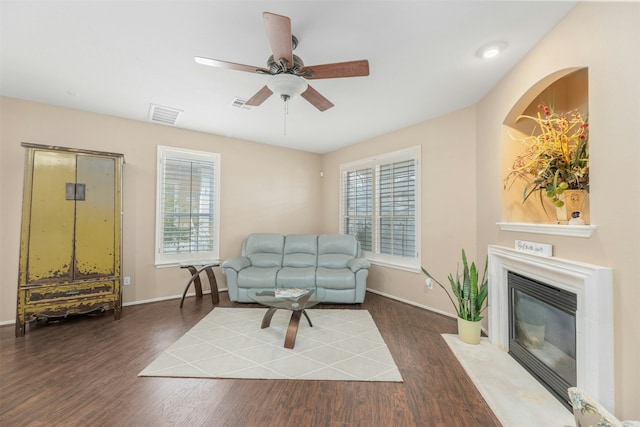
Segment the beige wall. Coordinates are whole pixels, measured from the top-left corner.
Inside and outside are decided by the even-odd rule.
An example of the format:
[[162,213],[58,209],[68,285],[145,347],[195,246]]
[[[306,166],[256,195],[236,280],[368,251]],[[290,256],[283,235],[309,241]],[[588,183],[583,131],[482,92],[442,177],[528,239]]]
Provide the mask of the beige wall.
[[[640,274],[638,268],[640,257],[640,180],[640,143],[637,126],[640,115],[640,56],[640,3],[581,3],[504,79],[477,106],[478,177],[477,189],[482,195],[478,205],[478,252],[485,251],[489,243],[512,247],[515,239],[519,239],[552,244],[556,256],[614,268],[616,416],[640,419],[638,400],[640,393],[640,322],[636,319],[640,297]],[[591,223],[598,227],[593,237],[586,239],[499,231],[495,226],[496,222],[508,220],[505,212],[501,211],[502,181],[505,171],[501,170],[502,145],[511,142],[502,135],[501,125],[511,108],[528,89],[552,73],[574,67],[588,67],[589,83],[590,149],[591,188],[590,199]]]
[[[1,231],[0,256],[0,323],[12,322],[15,318],[15,308],[18,268],[24,152],[20,142],[27,142],[124,153],[125,157],[123,185],[123,275],[130,276],[132,285],[124,287],[124,303],[181,295],[188,275],[178,268],[155,268],[154,261],[156,163],[156,145],[167,145],[221,153],[221,255],[223,259],[239,253],[241,241],[250,232],[272,232],[294,233],[317,232],[320,221],[320,155],[183,130],[171,127],[116,118],[8,98],[0,98],[0,175]],[[217,274],[220,288],[226,287],[223,274]]]
[[[640,292],[640,275],[637,265],[640,258],[640,167],[640,145],[636,131],[640,110],[640,57],[640,3],[581,3],[477,105],[322,156],[171,128],[79,112],[10,99],[2,99],[0,154],[0,233],[0,321],[13,321],[17,272],[23,152],[20,141],[55,144],[122,152],[126,155],[125,178],[125,232],[124,273],[132,277],[133,286],[125,288],[125,301],[138,301],[180,294],[185,275],[176,268],[160,269],[153,268],[153,218],[155,183],[155,144],[173,145],[222,152],[222,258],[237,253],[242,238],[251,231],[304,232],[337,232],[339,228],[338,171],[342,163],[419,144],[422,150],[422,264],[440,279],[456,269],[460,248],[466,248],[471,258],[483,260],[489,243],[513,247],[515,238],[553,244],[556,256],[612,267],[615,273],[616,416],[640,419],[640,406],[636,404],[640,391],[640,324],[636,315]],[[571,67],[589,67],[589,107],[591,127],[591,222],[599,227],[591,239],[500,232],[495,223],[507,219],[502,208],[503,158],[503,123],[511,108],[527,90],[550,73]],[[376,291],[438,311],[452,313],[451,305],[440,289],[426,290],[422,274],[375,266],[371,270],[368,286]]]
[[[335,232],[339,230],[339,201],[336,195],[339,188],[339,170],[340,164],[417,145],[421,146],[421,208],[422,212],[421,231],[422,265],[443,283],[450,272],[455,271],[463,247],[470,259],[476,259],[476,183],[475,108],[472,107],[389,134],[325,155],[323,161],[323,169],[325,173],[323,188],[323,230]],[[444,293],[439,290],[427,290],[424,283],[425,278],[422,274],[396,269],[373,266],[366,286],[371,289],[384,294],[441,312],[452,313],[452,306]],[[484,259],[479,263],[484,267]]]

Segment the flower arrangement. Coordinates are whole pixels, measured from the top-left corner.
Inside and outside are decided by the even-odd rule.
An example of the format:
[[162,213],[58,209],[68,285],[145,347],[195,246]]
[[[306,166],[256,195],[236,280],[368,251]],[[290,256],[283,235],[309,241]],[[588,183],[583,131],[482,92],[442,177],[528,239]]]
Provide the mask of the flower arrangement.
[[505,178],[505,189],[519,179],[528,182],[523,192],[523,204],[535,191],[546,195],[556,207],[561,207],[565,204],[559,197],[566,189],[583,190],[589,191],[589,152],[588,147],[589,133],[588,120],[576,110],[560,113],[554,112],[552,108],[541,104],[536,117],[525,115],[518,116],[518,120],[523,119],[532,120],[537,124],[533,134],[521,140],[527,145],[526,150],[516,158],[509,173]]

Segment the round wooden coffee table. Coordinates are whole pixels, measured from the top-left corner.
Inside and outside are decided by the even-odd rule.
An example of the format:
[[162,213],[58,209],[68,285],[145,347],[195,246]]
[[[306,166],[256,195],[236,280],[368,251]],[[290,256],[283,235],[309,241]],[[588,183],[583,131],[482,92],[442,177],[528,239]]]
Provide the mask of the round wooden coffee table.
[[293,349],[301,316],[304,315],[311,327],[313,326],[309,317],[305,310],[315,306],[324,300],[326,293],[325,288],[306,288],[298,290],[286,289],[289,293],[282,296],[280,290],[271,288],[272,289],[251,289],[247,291],[247,295],[254,301],[262,305],[269,307],[263,318],[261,329],[269,327],[273,316],[278,309],[290,310],[292,313],[287,330],[284,342],[284,348]]

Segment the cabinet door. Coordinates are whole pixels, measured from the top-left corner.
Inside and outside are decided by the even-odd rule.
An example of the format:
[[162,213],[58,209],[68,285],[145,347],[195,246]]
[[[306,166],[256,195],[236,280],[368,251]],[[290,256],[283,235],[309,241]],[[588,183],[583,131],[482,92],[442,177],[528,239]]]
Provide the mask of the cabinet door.
[[116,275],[116,216],[120,214],[116,210],[116,176],[116,160],[112,158],[87,155],[77,155],[77,183],[85,185],[85,195],[84,200],[76,200],[75,256],[76,258],[74,276],[75,280],[112,276]]
[[40,151],[34,152],[31,200],[30,221],[28,237],[28,256],[26,283],[63,282],[73,280],[74,232],[74,221],[75,201],[65,199],[66,183],[76,183],[76,155],[72,153]]

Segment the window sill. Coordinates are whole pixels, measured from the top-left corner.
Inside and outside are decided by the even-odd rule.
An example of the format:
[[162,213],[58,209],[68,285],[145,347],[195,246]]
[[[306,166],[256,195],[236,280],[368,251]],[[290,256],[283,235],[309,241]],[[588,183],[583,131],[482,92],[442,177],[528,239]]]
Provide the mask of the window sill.
[[571,225],[549,224],[510,222],[498,222],[497,224],[501,231],[506,231],[523,232],[528,233],[552,235],[585,238],[591,238],[598,226],[594,225]]
[[373,266],[374,265],[400,270],[407,271],[415,273],[421,273],[421,269],[419,267],[415,267],[403,265],[396,264],[373,259],[367,258]]
[[199,260],[189,260],[177,261],[157,262],[153,265],[157,268],[172,268],[185,266],[189,265],[198,266],[202,266],[210,264],[214,264],[216,263],[221,264],[222,261],[218,258],[211,258],[213,259]]

